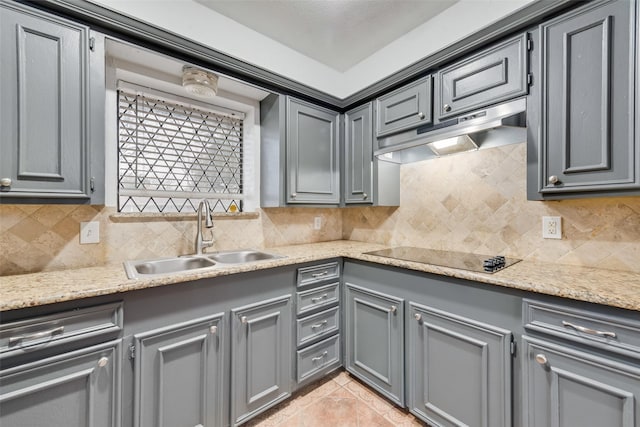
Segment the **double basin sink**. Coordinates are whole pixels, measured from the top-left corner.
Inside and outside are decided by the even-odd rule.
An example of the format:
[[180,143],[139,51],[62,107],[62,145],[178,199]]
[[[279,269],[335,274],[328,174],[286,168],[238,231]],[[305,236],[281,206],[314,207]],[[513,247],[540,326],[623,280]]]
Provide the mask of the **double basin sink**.
[[128,277],[131,279],[141,278],[149,276],[175,273],[233,265],[245,264],[251,262],[283,258],[283,256],[273,254],[256,250],[249,249],[245,250],[224,251],[206,254],[182,256],[171,258],[165,258],[152,260],[132,261],[125,261],[124,267]]

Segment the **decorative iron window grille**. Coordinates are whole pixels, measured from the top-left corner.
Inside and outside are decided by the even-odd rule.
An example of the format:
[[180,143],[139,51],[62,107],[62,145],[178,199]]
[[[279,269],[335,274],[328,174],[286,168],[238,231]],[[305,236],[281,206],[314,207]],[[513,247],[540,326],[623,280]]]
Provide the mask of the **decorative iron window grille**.
[[123,212],[196,212],[199,200],[205,198],[209,200],[213,210],[219,212],[241,212],[243,208],[243,119],[230,114],[223,114],[162,98],[120,89],[118,93],[119,170],[118,193],[118,211]]

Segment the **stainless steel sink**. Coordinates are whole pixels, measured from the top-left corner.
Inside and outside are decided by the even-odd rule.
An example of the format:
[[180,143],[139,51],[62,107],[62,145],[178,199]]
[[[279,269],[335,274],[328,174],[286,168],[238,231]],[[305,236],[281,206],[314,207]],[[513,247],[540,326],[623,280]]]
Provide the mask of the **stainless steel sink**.
[[125,261],[124,267],[128,277],[132,279],[157,275],[176,273],[210,268],[223,267],[226,265],[235,265],[252,262],[280,258],[284,258],[282,256],[251,249],[241,249],[243,250],[224,251],[207,254],[176,257],[151,260],[131,261]]
[[255,250],[237,250],[233,251],[223,251],[204,255],[208,258],[218,263],[225,264],[235,264],[251,262],[263,260],[282,258],[282,256]]

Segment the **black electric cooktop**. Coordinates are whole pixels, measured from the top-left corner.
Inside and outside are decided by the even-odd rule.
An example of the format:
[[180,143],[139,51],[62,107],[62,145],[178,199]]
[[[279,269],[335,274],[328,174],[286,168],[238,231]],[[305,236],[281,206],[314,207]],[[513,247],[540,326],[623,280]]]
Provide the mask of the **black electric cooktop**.
[[461,252],[436,250],[414,247],[396,247],[396,248],[367,252],[366,254],[402,260],[466,270],[477,272],[489,273],[493,273],[512,265],[520,261],[520,259],[508,258],[498,255],[484,255]]

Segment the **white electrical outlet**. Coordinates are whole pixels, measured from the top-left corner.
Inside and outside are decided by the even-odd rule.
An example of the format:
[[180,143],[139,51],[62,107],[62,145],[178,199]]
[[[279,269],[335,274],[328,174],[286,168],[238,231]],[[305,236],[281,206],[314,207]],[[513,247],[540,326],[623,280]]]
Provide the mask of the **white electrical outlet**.
[[542,237],[548,239],[562,239],[562,217],[558,216],[542,216]]
[[322,217],[317,216],[319,217],[314,217],[314,230],[320,230],[322,227]]
[[95,244],[100,242],[100,223],[96,221],[89,222],[80,222],[80,244]]

